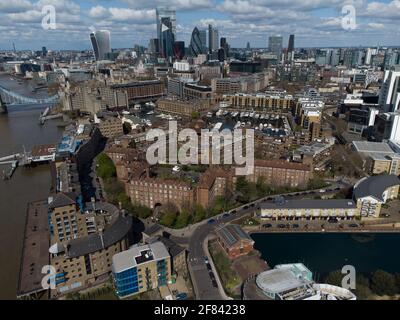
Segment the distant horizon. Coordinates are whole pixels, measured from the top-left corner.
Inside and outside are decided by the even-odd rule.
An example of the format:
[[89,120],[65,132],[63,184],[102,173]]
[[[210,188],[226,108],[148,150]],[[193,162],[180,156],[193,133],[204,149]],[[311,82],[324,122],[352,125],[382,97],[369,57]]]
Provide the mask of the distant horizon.
[[[400,49],[400,44],[398,45],[383,45],[375,46],[377,45],[371,46],[317,46],[301,46],[295,47],[295,50],[304,49],[355,49],[359,48],[361,49],[376,48],[383,49],[385,48]],[[50,48],[46,46],[41,46],[36,49],[17,49],[16,47],[16,52],[35,51],[41,51],[42,47],[46,47],[47,50],[59,52],[68,51],[93,51],[93,49],[89,47],[85,49],[56,49]],[[120,47],[116,48],[112,48],[113,51],[124,50],[133,50],[135,47]],[[257,50],[268,49],[268,47],[252,47],[251,45],[250,50]],[[0,48],[0,52],[14,52],[14,48],[8,49]],[[244,47],[229,47],[234,50],[237,49],[247,49],[245,45]],[[140,45],[142,47],[148,48],[148,46]],[[283,46],[283,49],[286,49],[288,47]],[[186,43],[185,44],[185,48],[187,48]]]
[[[99,0],[95,2],[91,0],[17,0],[0,3],[0,30],[2,34],[0,41],[0,50],[12,50],[12,42],[18,47],[31,47],[23,50],[40,50],[43,46],[55,50],[88,50],[90,46],[89,34],[94,30],[108,29],[111,33],[111,46],[115,48],[126,47],[131,48],[135,43],[147,47],[150,39],[156,38],[156,16],[155,12],[157,7],[168,7],[176,10],[176,41],[183,41],[188,46],[193,28],[206,29],[209,23],[219,30],[220,37],[225,37],[232,48],[245,48],[249,39],[251,48],[266,48],[269,35],[283,35],[283,46],[287,47],[289,35],[295,33],[295,47],[302,48],[355,47],[396,47],[400,42],[400,0],[361,0],[353,1],[354,17],[350,17],[347,0],[186,0]],[[43,5],[53,5],[56,15],[56,30],[45,30],[42,26],[42,20],[46,15],[42,13]],[[348,29],[349,19],[355,24]]]

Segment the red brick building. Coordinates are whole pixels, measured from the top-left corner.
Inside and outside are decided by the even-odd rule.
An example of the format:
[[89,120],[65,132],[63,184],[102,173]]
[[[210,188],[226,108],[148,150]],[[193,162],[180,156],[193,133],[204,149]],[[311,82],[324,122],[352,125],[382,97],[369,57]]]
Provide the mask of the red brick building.
[[289,162],[280,160],[255,160],[254,174],[247,176],[248,181],[256,182],[261,177],[263,177],[266,184],[278,186],[287,186],[294,187],[303,186],[307,184],[312,177],[312,171],[310,166],[300,163]]
[[253,250],[254,241],[250,237],[239,225],[231,224],[233,225],[228,225],[216,230],[218,242],[231,260],[247,254]]

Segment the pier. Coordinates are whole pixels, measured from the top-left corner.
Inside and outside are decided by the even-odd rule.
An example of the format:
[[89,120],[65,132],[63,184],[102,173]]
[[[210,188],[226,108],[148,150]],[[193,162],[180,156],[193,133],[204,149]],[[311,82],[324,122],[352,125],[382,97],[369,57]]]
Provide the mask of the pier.
[[18,153],[2,157],[0,157],[0,165],[12,165],[8,170],[3,170],[3,180],[9,180],[12,176],[17,168],[18,167],[28,166],[32,164],[42,163],[47,162],[54,161],[56,153],[56,146],[52,144],[47,145],[41,145],[33,147],[31,152],[24,151],[23,153]]

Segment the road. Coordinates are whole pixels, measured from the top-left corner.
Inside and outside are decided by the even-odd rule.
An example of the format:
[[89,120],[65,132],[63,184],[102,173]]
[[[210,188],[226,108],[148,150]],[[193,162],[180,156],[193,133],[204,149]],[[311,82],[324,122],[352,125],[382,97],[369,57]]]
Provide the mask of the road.
[[[213,223],[205,223],[196,228],[189,239],[189,246],[188,265],[195,293],[196,299],[201,300],[223,300],[221,293],[222,288],[214,287],[204,258],[206,256],[210,259],[212,258],[207,254],[203,248],[203,243],[210,233],[216,228],[220,227],[229,222],[254,212],[255,207],[249,209],[238,209],[237,213],[226,217],[218,216]],[[216,273],[214,277],[219,277]]]
[[[261,202],[267,201],[271,201],[276,197],[281,195],[271,195],[231,210],[231,214],[227,216],[220,214],[208,220],[203,221],[197,224],[181,230],[176,230],[165,228],[167,232],[171,232],[171,239],[180,244],[188,246],[188,266],[195,293],[196,299],[201,300],[224,300],[224,295],[220,293],[224,290],[220,286],[221,281],[216,281],[218,285],[217,287],[214,286],[205,262],[205,257],[211,258],[208,253],[204,250],[203,243],[212,231],[232,221],[254,213]],[[331,186],[324,189],[323,192],[319,192],[320,189],[309,191],[296,192],[283,195],[292,199],[304,197],[306,195],[310,196],[317,195],[326,195],[338,192],[338,188],[345,186],[348,187],[347,183],[339,182],[332,182]],[[218,274],[214,274],[217,279]]]

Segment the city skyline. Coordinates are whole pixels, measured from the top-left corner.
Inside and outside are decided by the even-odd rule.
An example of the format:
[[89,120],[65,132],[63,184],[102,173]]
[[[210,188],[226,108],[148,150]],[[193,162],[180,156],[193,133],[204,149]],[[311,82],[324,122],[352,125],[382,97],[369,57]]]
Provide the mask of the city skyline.
[[[372,1],[362,0],[352,1],[332,0],[328,1],[314,0],[307,1],[243,0],[176,0],[170,1],[154,0],[144,3],[134,0],[110,1],[84,1],[80,2],[69,0],[42,0],[38,1],[19,0],[0,4],[0,29],[4,35],[0,41],[0,49],[9,50],[16,46],[17,50],[38,49],[44,46],[54,50],[76,49],[83,50],[92,48],[87,35],[96,30],[107,29],[112,33],[111,48],[129,48],[136,44],[147,46],[150,39],[157,37],[156,18],[156,7],[167,7],[176,11],[176,26],[177,40],[189,45],[192,31],[196,26],[200,30],[207,29],[209,24],[218,29],[219,35],[226,38],[232,47],[245,47],[249,38],[251,47],[267,48],[268,36],[282,35],[285,48],[290,34],[296,34],[296,47],[363,46],[392,46],[400,44],[399,25],[395,23],[400,17],[400,1]],[[357,28],[353,30],[343,30],[342,25],[342,7],[351,3],[355,7]],[[56,30],[43,30],[41,23],[44,16],[41,9],[46,5],[54,5],[56,13]]]

